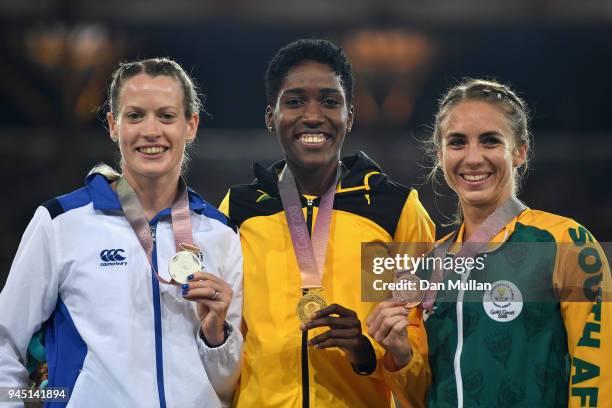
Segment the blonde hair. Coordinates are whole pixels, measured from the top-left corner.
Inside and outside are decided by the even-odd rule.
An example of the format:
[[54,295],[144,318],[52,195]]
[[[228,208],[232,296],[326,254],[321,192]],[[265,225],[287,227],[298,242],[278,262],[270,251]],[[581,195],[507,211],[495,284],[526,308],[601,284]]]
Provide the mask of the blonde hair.
[[[532,153],[530,148],[532,136],[529,127],[529,112],[526,103],[508,86],[493,80],[467,78],[458,84],[450,88],[439,101],[438,110],[435,116],[434,129],[430,138],[424,141],[427,155],[432,164],[427,179],[432,181],[435,191],[436,177],[441,171],[441,164],[439,155],[442,145],[442,132],[441,125],[452,109],[459,103],[466,100],[475,100],[484,101],[496,106],[500,107],[505,116],[512,131],[513,140],[515,149],[523,146],[527,146],[527,154],[525,162],[518,168],[514,169],[513,186],[513,191],[517,193],[522,179],[527,170]],[[460,225],[463,221],[463,216],[460,201],[452,224]]]
[[110,181],[114,181],[120,178],[122,175],[110,166],[104,163],[99,163],[93,167],[89,172],[88,177],[93,174],[100,174]]

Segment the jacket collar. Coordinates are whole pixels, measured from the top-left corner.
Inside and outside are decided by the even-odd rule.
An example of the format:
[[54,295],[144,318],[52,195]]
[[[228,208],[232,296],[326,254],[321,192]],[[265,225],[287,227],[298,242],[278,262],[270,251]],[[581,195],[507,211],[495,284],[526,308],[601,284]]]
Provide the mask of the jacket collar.
[[[381,177],[374,183],[369,182],[370,176],[375,174],[384,175],[379,165],[365,154],[363,151],[358,151],[356,154],[343,157],[341,160],[344,167],[347,171],[343,176],[338,186],[336,193],[344,193],[353,192],[362,193],[358,190],[372,190],[382,179]],[[282,159],[274,163],[267,168],[258,163],[253,163],[253,172],[255,176],[255,180],[252,184],[266,191],[269,195],[277,197],[279,195],[277,186],[278,176],[286,164],[286,160]]]
[[[99,210],[114,210],[121,211],[121,206],[116,193],[111,187],[111,181],[107,179],[102,175],[98,173],[92,173],[86,179],[86,186],[87,188],[93,203],[94,209]],[[203,199],[195,192],[192,189],[188,188],[189,208],[193,211],[200,212],[204,210],[207,205]],[[160,214],[166,212],[167,210],[169,215],[169,208],[162,211]]]

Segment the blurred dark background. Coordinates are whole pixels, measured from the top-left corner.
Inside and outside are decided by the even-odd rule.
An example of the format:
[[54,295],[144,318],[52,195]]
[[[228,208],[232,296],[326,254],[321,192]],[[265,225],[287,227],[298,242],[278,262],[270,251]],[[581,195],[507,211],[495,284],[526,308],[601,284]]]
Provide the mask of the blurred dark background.
[[116,153],[96,109],[103,105],[110,74],[118,61],[157,56],[173,57],[194,74],[206,96],[207,115],[203,115],[187,181],[209,201],[217,205],[230,185],[251,181],[251,162],[270,163],[281,156],[275,138],[265,132],[263,118],[265,103],[263,77],[267,62],[279,47],[301,37],[323,37],[339,43],[349,55],[356,74],[356,124],[344,147],[345,155],[362,148],[399,182],[418,187],[423,203],[439,226],[454,209],[454,199],[447,189],[437,188],[443,196],[435,197],[431,184],[424,183],[423,153],[417,140],[428,136],[437,100],[446,88],[465,76],[494,78],[512,85],[532,106],[536,155],[520,196],[529,206],[569,216],[586,225],[601,242],[612,239],[612,199],[607,180],[612,172],[612,123],[609,118],[612,94],[612,1],[519,0],[515,1],[457,0],[373,0],[299,1],[193,0],[71,1],[0,0],[0,133],[2,141],[0,176],[5,189],[0,207],[5,216],[0,231],[0,288],[3,284],[22,234],[37,205],[81,186],[89,169],[99,161],[116,164]]

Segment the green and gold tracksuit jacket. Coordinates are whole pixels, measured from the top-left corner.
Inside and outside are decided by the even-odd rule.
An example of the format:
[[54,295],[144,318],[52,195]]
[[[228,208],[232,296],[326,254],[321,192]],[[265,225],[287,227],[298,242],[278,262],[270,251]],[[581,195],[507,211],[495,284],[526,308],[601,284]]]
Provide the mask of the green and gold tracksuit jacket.
[[[302,334],[295,309],[302,295],[301,278],[277,186],[277,176],[286,163],[281,161],[266,169],[256,164],[254,168],[256,179],[252,184],[232,187],[219,208],[239,227],[244,259],[244,300],[243,331],[245,335],[244,365],[234,404],[238,407],[331,407],[387,407],[392,405],[389,389],[384,380],[380,362],[383,356],[383,350],[371,338],[378,360],[377,369],[369,375],[361,375],[355,372],[341,349],[315,349],[307,346],[307,340],[327,330],[323,327]],[[371,159],[360,152],[341,160],[347,172],[337,186],[332,215],[329,240],[323,278],[324,296],[328,304],[337,303],[356,312],[362,323],[377,304],[361,301],[361,242],[433,242],[435,235],[433,224],[418,199],[417,192],[391,181]],[[303,196],[302,201],[305,218],[310,232],[317,217],[319,198]]]
[[[431,314],[425,312],[426,346],[420,348],[421,357],[395,373],[393,388],[402,398],[425,398],[429,407],[549,407],[612,406],[612,313],[610,269],[601,247],[586,229],[572,220],[541,211],[526,209],[508,224],[492,241],[490,251],[486,251],[482,270],[472,269],[467,279],[492,284],[491,289],[478,290],[475,286],[454,298],[463,301],[457,302],[439,291]],[[422,309],[412,315],[412,330],[423,330]],[[450,253],[456,252],[461,243],[459,238]],[[462,238],[463,226],[457,235]]]

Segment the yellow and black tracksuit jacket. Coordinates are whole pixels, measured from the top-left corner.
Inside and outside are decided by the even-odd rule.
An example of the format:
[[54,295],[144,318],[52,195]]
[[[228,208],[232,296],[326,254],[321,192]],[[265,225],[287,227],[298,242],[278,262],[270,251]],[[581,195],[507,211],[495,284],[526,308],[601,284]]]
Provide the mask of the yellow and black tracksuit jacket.
[[[254,170],[256,180],[251,184],[232,187],[219,208],[239,227],[244,259],[244,300],[243,329],[245,336],[244,367],[234,403],[238,407],[351,407],[387,407],[393,405],[381,368],[383,350],[371,338],[377,357],[377,369],[369,375],[361,375],[355,372],[341,349],[315,349],[307,346],[307,340],[327,330],[322,328],[303,333],[299,330],[300,322],[296,315],[296,306],[302,295],[300,270],[297,263],[277,187],[277,176],[285,164],[283,160],[266,169],[255,163]],[[435,235],[433,223],[419,201],[417,192],[390,180],[370,158],[361,152],[341,160],[347,171],[338,184],[335,197],[323,280],[324,296],[328,304],[336,303],[355,311],[362,323],[377,304],[361,301],[361,242],[433,242]],[[319,197],[301,197],[308,229],[312,231],[318,213]]]
[[[602,248],[588,231],[573,220],[541,211],[526,209],[509,223],[493,239],[482,270],[470,272],[469,279],[493,283],[494,287],[510,289],[515,302],[510,306],[504,299],[510,295],[501,290],[493,307],[484,303],[485,291],[469,291],[470,300],[461,302],[443,301],[439,292],[432,312],[424,322],[427,347],[420,346],[421,357],[394,374],[396,381],[392,388],[400,397],[413,400],[418,397],[430,407],[455,407],[463,400],[463,406],[562,407],[606,407],[612,405],[612,304],[611,300],[612,282],[609,266]],[[498,314],[505,306],[512,310],[512,319],[500,319]],[[463,226],[459,231],[451,254],[460,248]]]

